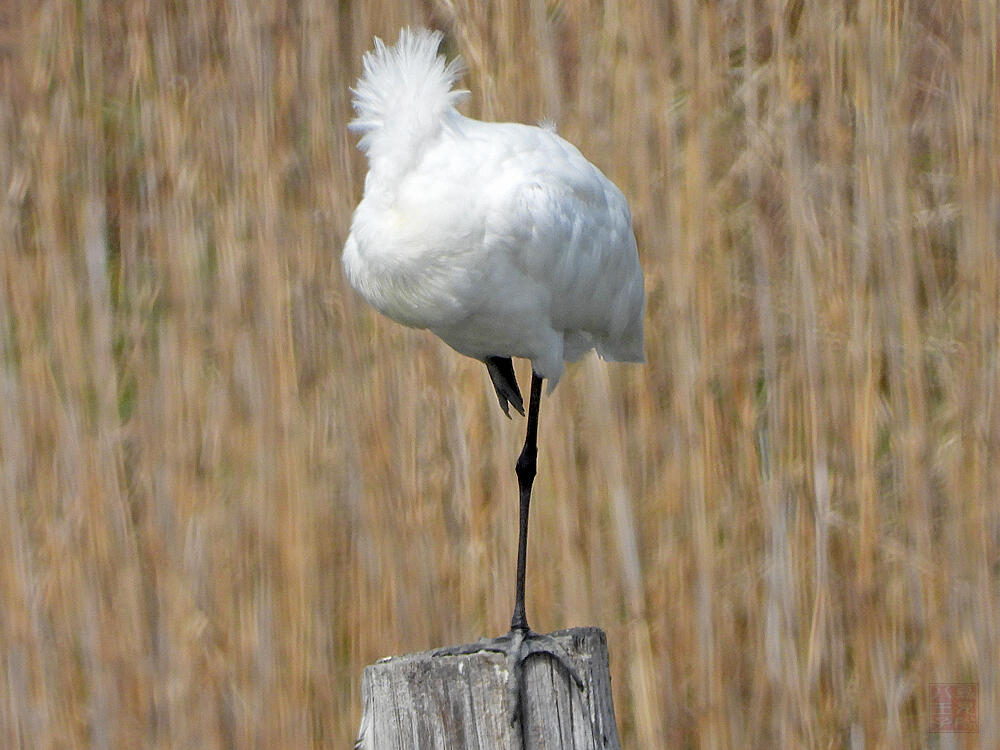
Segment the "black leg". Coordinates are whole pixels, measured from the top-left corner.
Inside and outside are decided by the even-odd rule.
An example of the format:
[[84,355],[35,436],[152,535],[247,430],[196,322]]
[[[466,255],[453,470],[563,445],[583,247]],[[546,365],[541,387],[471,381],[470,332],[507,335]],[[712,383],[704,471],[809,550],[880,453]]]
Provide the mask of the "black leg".
[[511,621],[511,630],[529,630],[525,612],[525,577],[528,523],[531,490],[536,471],[538,419],[543,378],[533,371],[532,376],[525,442],[515,467],[519,488],[519,538],[517,563],[515,604]]
[[[521,693],[521,677],[525,660],[533,655],[546,654],[561,664],[580,690],[586,690],[581,673],[560,643],[550,636],[530,632],[525,613],[525,570],[528,522],[531,488],[536,472],[538,418],[543,378],[533,371],[525,443],[515,466],[520,493],[519,535],[515,603],[509,634],[492,639],[482,639],[476,643],[440,649],[435,652],[438,656],[457,656],[486,651],[501,653],[506,656],[508,671],[508,691],[511,708],[511,724],[520,721],[522,716]],[[492,376],[501,370],[487,362]],[[498,399],[501,395],[501,388],[497,387]]]

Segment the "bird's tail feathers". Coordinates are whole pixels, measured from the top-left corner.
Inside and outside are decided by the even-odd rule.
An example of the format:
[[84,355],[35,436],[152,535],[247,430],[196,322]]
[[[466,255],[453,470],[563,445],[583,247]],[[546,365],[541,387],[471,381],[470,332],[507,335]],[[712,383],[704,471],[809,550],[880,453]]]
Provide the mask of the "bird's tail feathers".
[[378,151],[393,151],[399,148],[414,149],[420,142],[436,133],[441,125],[442,119],[469,91],[451,89],[463,70],[463,62],[457,57],[447,63],[444,56],[436,54],[444,35],[439,31],[403,28],[396,46],[387,47],[381,39],[374,38],[375,49],[365,54],[363,60],[363,73],[352,93],[356,117],[349,125],[350,130],[363,134],[358,146],[371,158],[378,156]]

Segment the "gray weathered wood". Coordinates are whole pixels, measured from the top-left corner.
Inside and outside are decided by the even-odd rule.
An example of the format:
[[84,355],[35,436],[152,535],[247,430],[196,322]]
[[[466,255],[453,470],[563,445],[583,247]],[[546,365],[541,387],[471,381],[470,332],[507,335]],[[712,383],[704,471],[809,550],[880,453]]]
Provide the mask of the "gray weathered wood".
[[524,664],[522,690],[524,727],[511,726],[512,709],[508,695],[508,667],[502,654],[483,652],[454,656],[435,656],[433,651],[386,658],[365,668],[362,679],[363,715],[357,745],[361,750],[502,750],[620,750],[612,700],[606,636],[601,629],[590,627],[559,631],[550,634],[562,644],[578,668],[586,687],[582,693],[565,670],[549,655],[531,656]]

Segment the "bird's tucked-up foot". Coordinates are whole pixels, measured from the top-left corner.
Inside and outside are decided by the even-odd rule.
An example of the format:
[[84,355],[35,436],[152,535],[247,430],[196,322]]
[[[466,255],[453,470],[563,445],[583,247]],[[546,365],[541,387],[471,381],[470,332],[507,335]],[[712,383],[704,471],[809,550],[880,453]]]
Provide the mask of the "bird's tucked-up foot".
[[507,685],[508,703],[511,708],[511,726],[522,718],[522,680],[524,663],[529,657],[540,654],[546,654],[555,660],[573,680],[582,693],[585,689],[584,682],[580,673],[566,649],[552,636],[536,633],[528,629],[515,628],[503,636],[491,639],[483,638],[474,643],[440,649],[434,652],[434,656],[445,656],[468,655],[484,651],[503,654],[506,658],[508,671],[508,681]]
[[508,403],[519,413],[524,416],[523,398],[518,386],[511,358],[509,357],[489,356],[484,361],[495,390],[499,404],[506,416],[510,418]]

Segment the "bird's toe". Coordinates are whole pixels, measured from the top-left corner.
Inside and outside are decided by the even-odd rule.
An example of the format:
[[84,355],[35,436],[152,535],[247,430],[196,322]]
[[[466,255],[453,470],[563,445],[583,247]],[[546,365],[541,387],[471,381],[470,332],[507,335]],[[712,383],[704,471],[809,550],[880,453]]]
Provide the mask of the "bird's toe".
[[483,638],[474,643],[438,649],[434,652],[434,656],[448,656],[467,655],[484,651],[504,654],[508,671],[506,691],[510,710],[510,722],[512,726],[522,719],[522,692],[524,665],[529,658],[545,653],[559,663],[581,692],[586,692],[585,682],[573,659],[564,647],[552,636],[539,634],[529,630],[515,629],[504,635],[493,639]]

